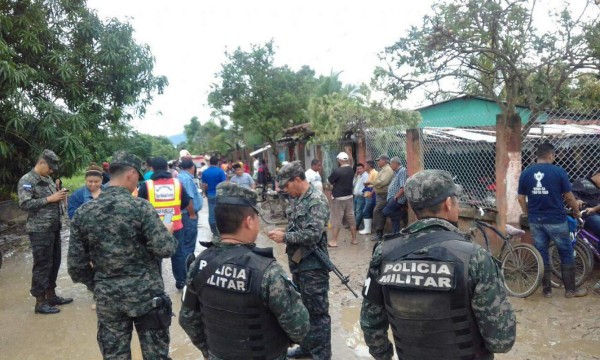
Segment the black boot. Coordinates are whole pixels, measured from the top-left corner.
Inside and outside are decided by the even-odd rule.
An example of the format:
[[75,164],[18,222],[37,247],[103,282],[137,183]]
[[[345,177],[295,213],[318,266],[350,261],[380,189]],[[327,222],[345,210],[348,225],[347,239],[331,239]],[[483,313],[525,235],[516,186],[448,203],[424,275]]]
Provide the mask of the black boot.
[[35,313],[44,314],[53,314],[58,313],[61,311],[59,309],[52,306],[48,304],[47,300],[46,302],[46,297],[47,296],[44,295],[36,297]]
[[543,296],[546,298],[551,298],[552,296],[552,288],[551,283],[552,269],[551,271],[550,266],[548,263],[547,267],[545,267],[543,276],[542,281]]
[[309,352],[303,349],[303,348],[299,346],[297,347],[292,349],[288,349],[287,352],[287,357],[291,359],[299,359],[306,358],[311,359],[312,357]]
[[383,230],[378,230],[374,236],[369,240],[373,241],[379,241],[383,240]]
[[56,295],[55,290],[53,289],[48,289],[46,292],[46,297],[48,304],[52,306],[68,304],[74,301],[72,298],[64,298]]
[[571,265],[561,265],[562,278],[565,288],[565,297],[567,298],[578,297],[582,297],[587,295],[587,288],[576,288],[575,282],[575,278],[574,265],[570,264]]

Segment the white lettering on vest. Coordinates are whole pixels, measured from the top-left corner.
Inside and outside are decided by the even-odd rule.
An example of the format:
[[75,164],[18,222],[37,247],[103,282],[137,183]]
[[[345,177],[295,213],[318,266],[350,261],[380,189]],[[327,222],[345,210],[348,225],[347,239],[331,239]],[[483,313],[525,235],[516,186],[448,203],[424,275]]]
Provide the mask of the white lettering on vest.
[[419,260],[401,260],[383,264],[383,270],[377,282],[382,285],[387,285],[402,288],[411,288],[433,290],[450,290],[454,288],[454,274],[455,264],[451,262],[447,262]]

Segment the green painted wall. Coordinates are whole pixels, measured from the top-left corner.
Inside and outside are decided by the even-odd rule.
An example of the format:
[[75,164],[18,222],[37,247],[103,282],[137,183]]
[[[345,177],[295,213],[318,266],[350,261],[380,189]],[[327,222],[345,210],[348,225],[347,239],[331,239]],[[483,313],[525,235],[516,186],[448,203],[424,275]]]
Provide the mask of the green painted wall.
[[[471,127],[492,126],[496,126],[496,115],[501,114],[501,109],[495,102],[473,97],[464,97],[455,99],[425,107],[415,110],[421,113],[423,120],[418,127]],[[522,107],[518,107],[517,110],[521,115],[524,124],[531,112],[526,108]],[[544,121],[541,115],[539,120]]]

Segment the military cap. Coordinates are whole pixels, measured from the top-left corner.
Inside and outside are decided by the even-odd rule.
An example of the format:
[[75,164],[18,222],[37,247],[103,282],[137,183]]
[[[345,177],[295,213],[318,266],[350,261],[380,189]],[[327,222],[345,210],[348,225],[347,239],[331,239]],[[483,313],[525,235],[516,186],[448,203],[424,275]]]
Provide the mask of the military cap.
[[46,161],[50,168],[55,171],[58,170],[58,163],[60,159],[59,158],[52,150],[46,149],[42,152],[41,158]]
[[385,160],[389,162],[390,160],[389,156],[386,154],[382,154],[375,159],[376,161],[381,160]]
[[217,195],[216,202],[217,205],[222,205],[245,206],[252,207],[258,214],[259,212],[257,205],[257,196],[256,192],[250,189],[243,187],[231,182],[222,182],[217,185],[216,190]]
[[143,174],[141,169],[142,165],[142,160],[135,155],[124,151],[118,151],[113,154],[111,165],[129,166],[135,168],[138,172],[140,176],[140,180],[143,179]]
[[459,196],[462,192],[462,188],[454,183],[452,175],[449,172],[441,170],[423,170],[408,178],[404,187],[406,197],[410,205],[414,209],[421,209],[433,206],[443,201],[448,197],[453,196]]
[[293,161],[282,167],[279,172],[280,179],[279,183],[279,187],[282,188],[291,180],[302,175],[304,175],[305,171],[300,162],[301,161]]

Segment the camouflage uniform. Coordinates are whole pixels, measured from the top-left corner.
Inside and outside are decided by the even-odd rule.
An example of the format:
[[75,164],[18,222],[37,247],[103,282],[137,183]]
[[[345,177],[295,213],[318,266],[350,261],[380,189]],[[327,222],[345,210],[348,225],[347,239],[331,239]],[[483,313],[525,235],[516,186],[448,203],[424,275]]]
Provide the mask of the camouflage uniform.
[[[314,359],[331,359],[331,319],[329,315],[329,303],[328,299],[329,281],[329,274],[327,269],[313,253],[304,257],[298,262],[298,255],[309,253],[310,248],[317,245],[327,254],[326,228],[329,220],[329,211],[328,202],[323,193],[310,185],[308,190],[304,194],[294,201],[288,217],[290,220],[284,240],[287,247],[288,261],[294,282],[298,287],[304,304],[309,311],[311,327],[309,332],[300,345],[302,352],[309,352]],[[279,173],[281,177],[280,187],[283,188],[289,180],[304,175],[304,170],[297,160],[283,167]]]
[[[61,221],[61,211],[60,202],[48,203],[46,199],[57,191],[55,183],[50,176],[41,176],[36,171],[32,170],[21,178],[18,184],[19,207],[28,213],[28,219],[26,225],[26,230],[30,239],[33,257],[32,282],[30,292],[32,296],[37,297],[44,295],[47,290],[55,289],[57,276],[61,261],[61,241],[60,237]],[[52,150],[44,150],[41,157],[56,171],[59,159]]]
[[[281,266],[274,261],[266,268],[260,287],[260,297],[263,303],[276,318],[281,328],[292,342],[299,343],[305,336],[309,328],[309,314],[302,302],[300,296],[296,290]],[[188,271],[187,286],[182,307],[179,316],[179,322],[181,326],[191,339],[193,344],[209,359],[219,360],[217,356],[211,353],[208,347],[206,330],[203,321],[203,314],[198,299],[198,289],[195,288],[194,281],[198,275],[199,263],[203,258],[199,255],[190,266]],[[256,204],[256,193],[232,183],[222,183],[217,186],[217,207],[219,203],[219,197],[247,197],[251,203]],[[215,242],[210,250],[222,254],[234,251],[242,247],[255,248],[254,244],[241,245],[221,242]],[[286,354],[284,353],[274,359],[286,359]],[[226,296],[236,296],[233,292]]]
[[[131,358],[130,350],[131,334],[135,319],[153,311],[152,298],[164,295],[164,286],[161,274],[161,258],[168,258],[176,251],[177,240],[168,232],[152,205],[146,200],[132,197],[130,191],[123,187],[112,186],[102,191],[96,200],[84,204],[76,212],[71,224],[71,233],[68,256],[68,272],[74,282],[84,284],[93,291],[97,304],[98,328],[98,342],[104,359],[120,359]],[[169,331],[167,327],[137,331],[144,359],[168,359],[169,343]],[[116,152],[111,167],[115,164],[134,167],[140,173],[141,161],[136,157],[123,152]]]
[[[471,254],[468,269],[472,309],[485,346],[491,352],[508,352],[514,344],[516,331],[516,323],[515,316],[502,284],[502,278],[499,270],[488,252],[478,245],[474,243],[474,250]],[[392,343],[388,339],[389,320],[385,305],[380,305],[364,297],[362,306],[360,320],[366,343],[372,356],[377,359],[392,359],[393,355]],[[410,204],[435,198],[428,190],[432,188],[445,186],[444,182],[439,177],[440,171],[424,171],[416,175],[405,184],[406,195]],[[406,239],[406,243],[410,243],[430,233],[444,231],[450,231],[463,235],[466,241],[471,241],[470,237],[461,233],[458,228],[448,221],[438,218],[422,218],[401,231],[401,235]],[[370,264],[369,273],[377,277],[381,272],[383,242],[376,244]],[[439,244],[428,247],[423,247],[424,252]],[[364,294],[372,290],[365,286]],[[371,281],[370,286],[378,286]]]

